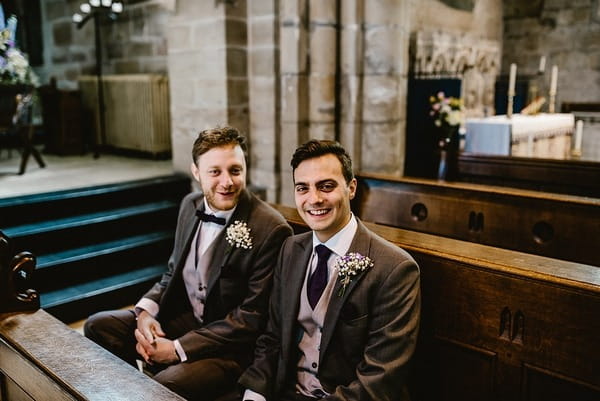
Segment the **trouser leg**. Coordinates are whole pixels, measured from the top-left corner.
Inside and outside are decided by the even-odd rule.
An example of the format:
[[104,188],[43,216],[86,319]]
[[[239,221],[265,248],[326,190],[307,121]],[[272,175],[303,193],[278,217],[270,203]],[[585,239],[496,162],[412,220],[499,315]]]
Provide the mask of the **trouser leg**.
[[84,326],[84,332],[85,336],[103,347],[120,358],[136,367],[135,359],[141,359],[135,350],[136,340],[134,334],[135,329],[137,325],[135,313],[131,310],[116,310],[99,312],[89,317]]
[[166,368],[154,376],[155,380],[162,384],[189,400],[195,400],[210,401],[219,397],[236,389],[238,379],[242,372],[240,367],[235,361],[226,359],[214,358],[210,358],[189,362],[185,362],[173,365]]

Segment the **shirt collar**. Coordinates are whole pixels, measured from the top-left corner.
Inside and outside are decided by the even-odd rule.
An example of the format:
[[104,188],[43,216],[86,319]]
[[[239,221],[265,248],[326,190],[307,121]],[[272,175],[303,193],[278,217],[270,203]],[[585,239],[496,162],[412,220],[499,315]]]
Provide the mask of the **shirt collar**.
[[227,224],[235,211],[237,207],[237,205],[233,208],[229,210],[225,211],[213,211],[210,207],[207,201],[206,197],[204,197],[204,199],[205,213],[215,215],[216,217],[225,218]]
[[351,212],[351,217],[346,225],[332,237],[324,243],[320,242],[314,231],[313,232],[313,248],[319,244],[323,244],[339,256],[345,256],[349,249],[358,227],[358,224],[353,214]]

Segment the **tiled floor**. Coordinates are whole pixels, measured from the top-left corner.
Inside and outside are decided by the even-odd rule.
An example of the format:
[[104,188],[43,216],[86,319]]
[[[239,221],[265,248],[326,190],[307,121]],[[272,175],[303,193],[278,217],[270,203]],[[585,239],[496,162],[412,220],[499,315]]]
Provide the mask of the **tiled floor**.
[[10,159],[6,150],[1,150],[0,155],[0,198],[12,197],[21,195],[105,184],[153,177],[173,173],[172,160],[153,160],[120,156],[109,154],[101,154],[99,158],[94,159],[91,153],[83,156],[60,156],[48,154],[41,155],[46,163],[46,168],[40,168],[32,156],[29,160],[25,174],[18,175],[20,156],[17,152],[13,150]]

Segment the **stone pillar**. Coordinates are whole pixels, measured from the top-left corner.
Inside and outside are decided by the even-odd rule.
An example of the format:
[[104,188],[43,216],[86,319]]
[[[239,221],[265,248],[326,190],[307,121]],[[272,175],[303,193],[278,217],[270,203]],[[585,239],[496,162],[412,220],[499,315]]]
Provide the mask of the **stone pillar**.
[[362,92],[362,103],[361,158],[358,166],[361,171],[398,175],[403,173],[405,145],[406,110],[406,96],[408,65],[408,47],[410,36],[410,2],[406,0],[364,0],[364,57]]
[[[262,0],[248,2],[248,49],[249,109],[252,167],[249,172],[251,181],[267,189],[267,200],[271,202],[280,202],[280,193],[281,181],[279,151],[281,145],[280,130],[281,118],[279,51],[279,0]],[[285,180],[291,179],[286,176]]]
[[217,125],[234,125],[243,132],[248,132],[248,93],[246,53],[246,0],[227,1],[212,1],[178,0],[174,14],[169,17],[168,26],[168,67],[171,105],[173,160],[175,169],[188,173],[191,160],[191,147],[199,131]]
[[281,116],[281,146],[279,158],[281,167],[281,203],[289,205],[294,205],[292,173],[290,162],[291,157],[298,144],[306,141],[309,137],[309,118],[308,107],[309,103],[308,68],[308,17],[307,0],[279,0],[280,8],[280,42]]
[[309,0],[308,4],[309,24],[309,71],[308,76],[309,90],[308,94],[309,106],[309,132],[310,138],[336,140],[335,126],[336,98],[337,37],[337,0]]

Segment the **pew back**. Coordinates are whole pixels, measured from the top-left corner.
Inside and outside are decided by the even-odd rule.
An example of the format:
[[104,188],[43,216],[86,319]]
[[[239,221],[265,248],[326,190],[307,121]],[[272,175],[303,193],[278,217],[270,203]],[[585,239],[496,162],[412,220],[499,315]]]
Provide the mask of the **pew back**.
[[600,227],[600,199],[557,194],[548,194],[524,190],[459,183],[447,183],[424,179],[398,178],[380,175],[363,174],[357,177],[359,182],[357,196],[353,203],[353,212],[366,221],[524,252],[566,260],[600,266],[600,255],[597,250]]
[[31,313],[0,314],[0,394],[8,400],[153,400],[182,400],[184,399],[124,362],[42,310]]

